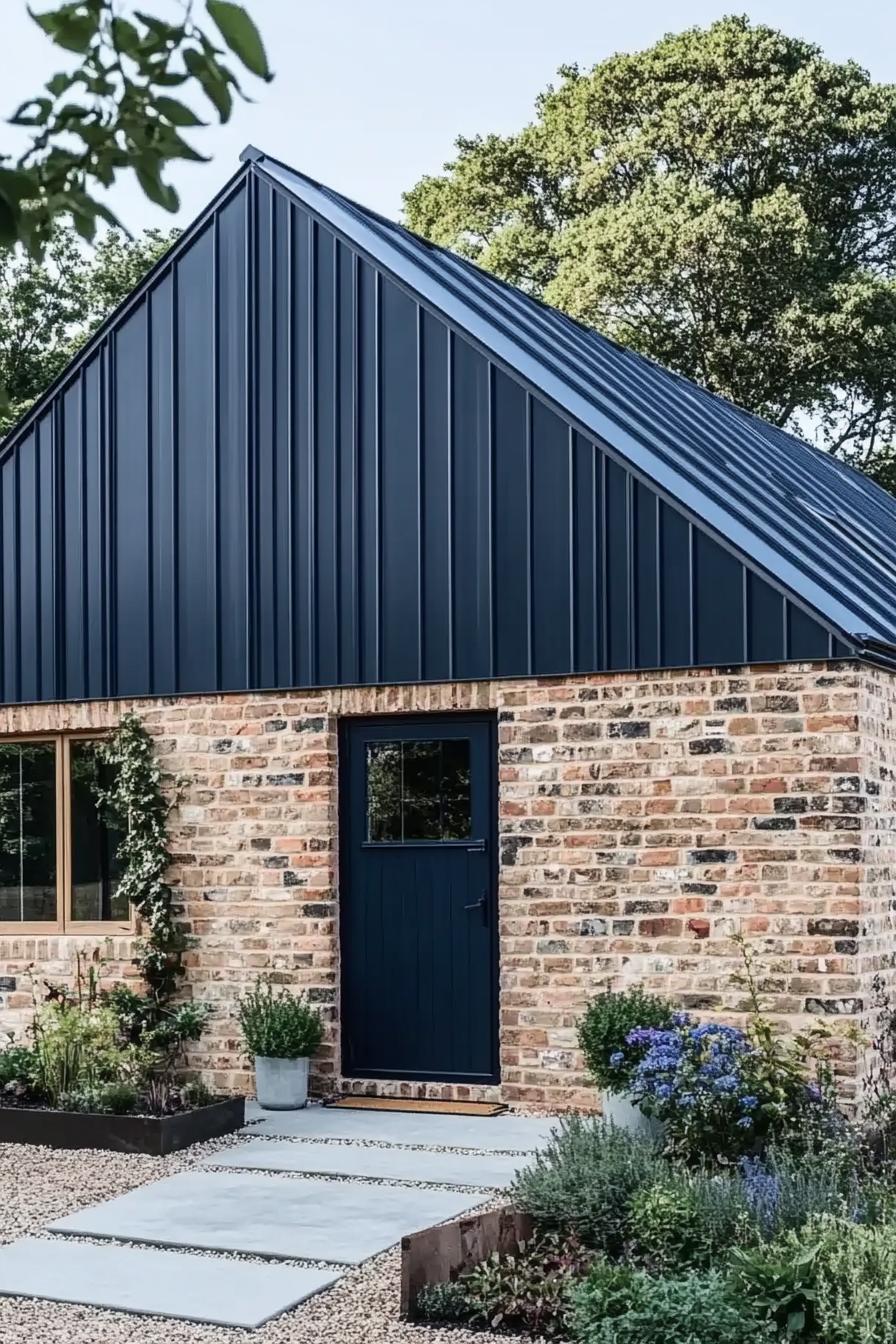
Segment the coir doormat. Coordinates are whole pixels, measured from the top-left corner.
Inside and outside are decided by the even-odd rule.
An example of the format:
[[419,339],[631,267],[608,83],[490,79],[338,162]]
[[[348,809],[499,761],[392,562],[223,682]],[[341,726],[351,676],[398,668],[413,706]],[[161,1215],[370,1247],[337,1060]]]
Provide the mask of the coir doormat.
[[479,1102],[456,1102],[435,1100],[395,1098],[383,1098],[363,1096],[347,1096],[325,1103],[329,1106],[338,1108],[401,1112],[414,1112],[487,1117],[500,1115],[507,1110],[506,1104]]

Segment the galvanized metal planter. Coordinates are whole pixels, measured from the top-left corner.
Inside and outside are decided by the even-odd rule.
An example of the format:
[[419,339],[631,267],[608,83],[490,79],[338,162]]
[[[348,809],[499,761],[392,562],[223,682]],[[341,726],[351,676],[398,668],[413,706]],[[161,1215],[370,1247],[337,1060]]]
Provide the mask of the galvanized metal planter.
[[119,1115],[8,1107],[0,1107],[0,1143],[24,1143],[55,1148],[76,1149],[88,1148],[155,1155],[164,1155],[241,1129],[245,1122],[245,1098],[231,1098],[177,1114],[161,1116]]
[[260,1106],[267,1110],[288,1110],[303,1109],[307,1104],[308,1096],[309,1058],[289,1059],[255,1056],[255,1066],[257,1099]]
[[626,1094],[603,1090],[600,1094],[601,1100],[601,1113],[604,1119],[618,1129],[646,1137],[662,1139],[665,1132],[663,1123],[648,1115]]

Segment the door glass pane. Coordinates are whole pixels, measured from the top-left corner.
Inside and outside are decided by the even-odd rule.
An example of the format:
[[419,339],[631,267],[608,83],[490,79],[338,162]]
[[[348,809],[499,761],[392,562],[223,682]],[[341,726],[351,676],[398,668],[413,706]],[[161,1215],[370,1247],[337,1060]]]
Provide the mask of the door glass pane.
[[465,739],[377,742],[367,744],[367,839],[373,842],[468,840],[471,835],[470,740]]
[[0,922],[54,922],[57,916],[56,853],[56,767],[55,746],[51,743],[0,743]]
[[119,831],[105,824],[98,802],[98,789],[108,785],[108,766],[101,761],[98,743],[88,741],[73,741],[71,745],[71,853],[72,875],[71,918],[75,921],[126,921],[129,915],[127,904],[118,894],[120,871],[116,855],[121,836]]

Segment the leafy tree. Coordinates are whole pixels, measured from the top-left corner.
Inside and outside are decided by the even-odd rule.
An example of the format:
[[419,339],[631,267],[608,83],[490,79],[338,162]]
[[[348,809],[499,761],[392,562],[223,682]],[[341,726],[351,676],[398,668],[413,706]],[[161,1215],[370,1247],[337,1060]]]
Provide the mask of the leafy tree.
[[896,437],[896,86],[875,84],[858,64],[827,61],[817,47],[741,17],[726,17],[710,26],[665,37],[645,52],[612,56],[587,72],[570,65],[538,100],[535,120],[515,135],[462,138],[443,175],[425,177],[404,196],[408,224],[590,325],[779,424],[800,430],[889,484],[896,484],[892,445]]
[[196,19],[197,0],[181,0],[182,16],[174,23],[158,17],[152,0],[133,11],[118,0],[73,0],[49,11],[31,14],[55,46],[78,58],[14,113],[11,123],[29,129],[31,140],[19,158],[0,153],[0,249],[23,241],[32,256],[39,256],[51,240],[59,216],[69,217],[85,240],[93,239],[98,218],[114,225],[118,222],[95,191],[112,187],[118,172],[133,170],[147,198],[171,212],[178,208],[178,195],[163,179],[164,170],[174,159],[202,160],[181,133],[205,124],[181,95],[200,90],[221,122],[229,120],[235,95],[244,96],[234,73],[224,59],[225,47],[250,74],[268,81],[272,77],[258,30],[243,5],[224,0],[205,0],[205,11],[215,30]]
[[7,432],[60,372],[92,332],[126,296],[179,233],[151,229],[132,239],[115,230],[106,230],[90,254],[72,230],[58,225],[51,235],[41,261],[28,255],[23,248],[0,252],[0,385],[6,388],[7,404],[0,406],[0,437]]

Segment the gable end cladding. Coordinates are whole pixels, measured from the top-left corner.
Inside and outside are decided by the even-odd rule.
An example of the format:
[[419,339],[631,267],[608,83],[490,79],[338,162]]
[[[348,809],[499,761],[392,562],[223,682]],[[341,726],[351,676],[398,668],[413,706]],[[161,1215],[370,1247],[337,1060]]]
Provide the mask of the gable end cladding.
[[0,696],[5,703],[272,688],[427,682],[851,656],[890,658],[896,623],[885,538],[896,540],[896,503],[874,485],[803,444],[587,330],[447,253],[252,150],[243,168],[6,440],[0,458],[2,549]]

